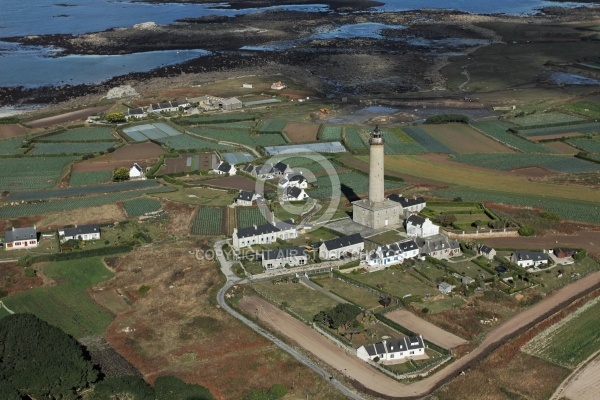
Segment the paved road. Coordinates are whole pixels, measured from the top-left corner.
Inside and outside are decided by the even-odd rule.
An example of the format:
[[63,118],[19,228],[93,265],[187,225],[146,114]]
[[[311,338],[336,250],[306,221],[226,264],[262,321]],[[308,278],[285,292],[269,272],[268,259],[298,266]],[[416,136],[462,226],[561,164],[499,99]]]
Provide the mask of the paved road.
[[226,260],[222,251],[222,247],[226,242],[224,239],[215,243],[215,250],[221,266],[221,269],[227,279],[226,284],[219,291],[217,295],[218,304],[227,312],[264,337],[271,341],[289,354],[327,380],[337,389],[349,398],[356,400],[367,400],[351,390],[336,380],[330,380],[328,372],[316,364],[311,360],[264,329],[255,323],[233,309],[225,301],[225,294],[233,285],[246,282],[246,281],[237,277],[233,272],[231,268],[234,263]]

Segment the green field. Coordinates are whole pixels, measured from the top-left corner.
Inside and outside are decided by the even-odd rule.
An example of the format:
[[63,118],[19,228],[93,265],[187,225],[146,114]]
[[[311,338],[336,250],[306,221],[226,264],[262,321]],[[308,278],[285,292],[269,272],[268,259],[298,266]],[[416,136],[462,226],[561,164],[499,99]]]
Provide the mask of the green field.
[[527,137],[536,136],[557,135],[573,133],[573,132],[583,134],[595,134],[600,133],[600,123],[594,122],[590,122],[586,123],[576,124],[572,125],[556,126],[540,128],[519,128],[518,131],[520,135]]
[[338,126],[331,126],[321,125],[317,136],[319,140],[326,141],[340,141],[342,138],[342,128]]
[[345,127],[343,135],[345,145],[354,153],[368,153],[369,149],[365,142],[365,138],[368,137],[369,130],[367,128],[351,127]]
[[34,150],[27,154],[38,155],[83,154],[99,153],[106,151],[116,143],[112,142],[76,142],[54,143],[48,143],[36,142],[34,145]]
[[557,124],[581,121],[585,119],[578,116],[566,114],[558,112],[537,112],[535,113],[519,117],[510,118],[510,122],[518,125],[523,127],[540,125],[551,124]]
[[25,157],[21,158],[0,158],[0,189],[12,191],[23,191],[50,188],[55,185],[58,181],[61,175],[68,165],[75,160],[75,157],[42,157],[28,158]]
[[94,171],[72,172],[70,178],[69,186],[80,186],[96,184],[104,183],[110,181],[112,177],[112,171],[107,170],[105,171]]
[[534,143],[519,137],[507,130],[510,128],[515,128],[513,124],[504,121],[494,120],[489,121],[482,121],[472,122],[471,126],[491,138],[519,151],[526,153],[554,153],[556,152],[540,143]]
[[276,133],[274,134],[252,134],[250,130],[246,129],[218,129],[206,127],[197,127],[189,129],[191,132],[214,139],[247,145],[252,147],[261,146],[271,146],[288,144],[282,135]]
[[379,301],[379,297],[367,291],[338,279],[327,277],[329,276],[319,276],[311,279],[325,289],[359,306],[368,309],[380,307]]
[[600,299],[594,299],[561,321],[540,333],[522,348],[523,352],[539,357],[566,368],[574,369],[596,351],[600,350],[600,331],[597,324],[600,319]]
[[288,121],[287,120],[279,119],[269,119],[264,121],[258,130],[261,133],[278,133],[282,132],[286,125]]
[[42,268],[46,277],[55,281],[55,285],[33,288],[26,292],[2,299],[6,305],[15,312],[29,312],[53,325],[57,326],[77,338],[93,335],[101,335],[108,328],[113,318],[111,314],[92,300],[87,293],[88,288],[110,279],[114,274],[105,268],[100,257],[86,259],[49,263]]
[[594,138],[588,139],[582,139],[584,138],[576,139],[571,139],[566,142],[589,153],[600,153],[600,136],[595,136]]
[[329,309],[339,304],[334,300],[317,291],[310,288],[300,283],[286,283],[274,284],[270,282],[252,284],[252,287],[267,298],[279,304],[287,303],[289,309],[298,314],[307,321],[312,321],[314,316],[321,310]]
[[161,209],[161,204],[158,200],[151,198],[140,198],[123,202],[124,207],[129,217],[137,217],[145,214],[151,212],[157,211]]
[[115,137],[111,133],[111,128],[105,127],[95,127],[91,128],[80,128],[70,129],[66,131],[41,137],[40,136],[39,141],[67,142],[71,142],[114,141]]
[[187,150],[191,151],[198,150],[231,150],[232,146],[222,145],[214,142],[188,135],[182,134],[183,135],[170,136],[158,139],[158,141],[171,148],[177,150]]
[[0,140],[0,155],[5,155],[22,154],[24,149],[19,148],[23,143],[23,137],[16,137],[10,139],[4,140]]
[[192,224],[192,234],[217,235],[223,234],[223,219],[224,209],[220,207],[200,207]]
[[475,166],[506,171],[517,168],[534,167],[539,167],[544,168],[558,172],[571,173],[583,173],[600,171],[600,165],[567,155],[531,154],[522,154],[518,153],[508,154],[498,154],[466,154],[453,156],[455,161]]
[[268,223],[258,207],[254,207],[246,208],[239,207],[236,208],[237,218],[237,229],[250,227],[254,225],[260,225]]

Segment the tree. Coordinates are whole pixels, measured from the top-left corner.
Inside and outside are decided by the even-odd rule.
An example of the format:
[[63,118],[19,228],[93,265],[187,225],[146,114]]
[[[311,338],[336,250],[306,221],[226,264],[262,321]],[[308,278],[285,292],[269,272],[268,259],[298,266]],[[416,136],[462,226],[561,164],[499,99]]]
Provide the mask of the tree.
[[109,113],[105,115],[105,120],[111,123],[115,123],[126,122],[126,118],[122,112],[115,112],[113,113]]
[[171,376],[161,376],[154,381],[155,399],[158,400],[214,400],[214,397],[206,387],[194,384],[189,384],[178,378]]
[[58,328],[50,325],[31,314],[13,314],[0,320],[0,397],[9,399],[14,396],[15,391],[19,393],[19,398],[34,398],[75,399],[80,391],[98,379],[98,372],[94,367],[84,350],[76,340]]
[[328,314],[329,314],[331,320],[330,327],[337,330],[341,327],[347,328],[350,323],[361,313],[361,309],[357,306],[353,304],[345,303],[340,303],[330,310]]
[[129,169],[125,167],[118,167],[120,168],[116,168],[113,172],[113,181],[122,181],[129,180]]
[[442,226],[449,226],[453,224],[457,219],[455,215],[453,214],[441,214],[439,217],[439,221]]
[[535,234],[535,230],[532,228],[524,225],[519,228],[518,232],[520,236],[534,236]]
[[115,377],[107,378],[94,387],[93,393],[90,397],[91,400],[154,400],[155,396],[153,388],[140,377],[136,376],[124,376],[120,377]]

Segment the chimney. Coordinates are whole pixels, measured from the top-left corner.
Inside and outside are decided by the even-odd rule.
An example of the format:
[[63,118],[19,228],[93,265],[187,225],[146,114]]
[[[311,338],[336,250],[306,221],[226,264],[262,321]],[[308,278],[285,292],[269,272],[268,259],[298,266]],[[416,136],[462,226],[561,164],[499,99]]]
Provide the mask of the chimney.
[[255,223],[253,226],[255,230],[257,230],[257,226]]

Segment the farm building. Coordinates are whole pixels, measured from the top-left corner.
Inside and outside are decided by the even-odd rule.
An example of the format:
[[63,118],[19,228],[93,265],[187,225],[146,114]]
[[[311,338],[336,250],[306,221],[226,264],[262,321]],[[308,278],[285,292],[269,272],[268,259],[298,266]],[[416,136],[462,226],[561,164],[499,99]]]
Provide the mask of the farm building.
[[241,190],[236,198],[234,198],[234,203],[239,206],[252,206],[255,201],[261,196],[255,192],[245,191]]
[[61,242],[74,239],[79,240],[93,240],[100,239],[101,235],[99,225],[95,224],[88,225],[83,225],[77,226],[77,225],[73,228],[63,228],[58,230],[58,234]]
[[378,246],[376,250],[372,251],[369,255],[367,259],[369,266],[374,267],[376,269],[402,263],[406,259],[417,257],[419,254],[419,248],[417,244],[414,240],[407,240],[399,242],[393,243],[382,246]]
[[128,109],[124,114],[125,117],[128,121],[132,119],[142,119],[146,117],[147,117],[147,113],[141,108],[135,108],[133,109]]
[[270,224],[254,225],[251,227],[239,229],[235,228],[232,237],[232,243],[235,248],[249,247],[255,244],[266,244],[275,242],[277,239],[286,240],[295,238],[298,236],[298,232],[295,226],[289,223],[279,223],[274,225]]
[[416,242],[419,247],[420,254],[430,256],[439,259],[446,259],[462,255],[459,242],[438,234],[436,235],[423,238],[421,237],[416,238]]
[[284,189],[282,196],[282,200],[285,201],[299,201],[307,199],[309,197],[307,193],[303,189],[296,187],[288,187]]
[[296,247],[284,249],[262,251],[262,265],[265,271],[286,267],[286,266],[291,267],[306,265],[308,261],[308,253],[306,249],[302,247]]
[[141,178],[144,176],[144,172],[143,170],[138,163],[134,163],[129,172],[129,178],[132,179]]
[[365,361],[377,359],[387,364],[392,364],[395,362],[403,362],[407,359],[425,354],[425,347],[424,342],[421,336],[415,336],[399,339],[386,340],[374,344],[370,344],[362,346],[357,349],[357,357]]
[[233,98],[223,99],[221,100],[217,103],[219,108],[225,110],[230,111],[228,110],[241,109],[242,107],[242,103],[239,99],[232,97]]
[[441,293],[446,294],[447,294],[451,293],[455,286],[450,284],[446,282],[440,282],[438,285],[438,289]]
[[354,257],[358,256],[364,251],[364,241],[362,236],[358,233],[347,236],[324,241],[319,248],[319,257],[324,260],[339,259],[349,256]]
[[220,175],[226,175],[224,174],[235,175],[236,173],[236,167],[225,162],[221,162],[216,169],[213,169],[213,172]]
[[249,83],[243,83],[242,86],[242,88],[253,88],[253,84]]
[[405,224],[406,232],[409,237],[424,237],[431,236],[439,234],[439,227],[431,222],[428,218],[424,218],[420,216],[416,215],[411,215],[406,219]]
[[478,247],[478,254],[484,257],[488,260],[493,260],[496,254],[496,253],[495,249],[489,247],[484,245],[482,245]]
[[399,203],[402,207],[403,212],[403,216],[406,218],[415,213],[418,213],[426,207],[426,202],[423,197],[419,197],[407,198],[401,195],[397,194],[393,194],[389,196],[388,195],[388,199]]
[[536,267],[540,265],[548,265],[548,258],[547,254],[543,252],[521,251],[517,251],[512,254],[510,260],[512,263],[516,264],[520,267]]
[[36,247],[38,247],[39,243],[37,230],[35,224],[33,227],[29,227],[17,228],[13,227],[10,231],[5,231],[5,250],[12,250]]
[[276,90],[282,90],[282,89],[286,88],[286,86],[283,82],[279,81],[278,82],[274,82],[271,86],[271,89]]

